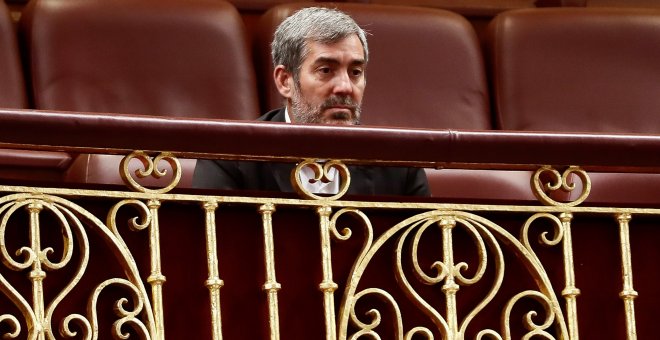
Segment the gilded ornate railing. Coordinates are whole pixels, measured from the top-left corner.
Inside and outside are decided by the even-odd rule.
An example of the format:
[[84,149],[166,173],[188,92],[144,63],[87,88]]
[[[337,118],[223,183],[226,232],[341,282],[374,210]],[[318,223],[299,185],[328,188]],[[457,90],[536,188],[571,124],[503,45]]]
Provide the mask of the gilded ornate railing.
[[[471,334],[478,339],[511,339],[514,327],[526,329],[521,338],[537,336],[544,338],[578,339],[577,303],[580,292],[576,284],[571,231],[573,217],[583,214],[610,214],[620,227],[623,282],[621,291],[628,329],[628,338],[635,338],[634,298],[628,225],[633,215],[658,215],[658,209],[579,208],[575,206],[588,195],[589,177],[579,168],[569,168],[561,177],[555,170],[544,167],[535,173],[533,182],[536,192],[548,206],[472,205],[339,201],[340,195],[326,198],[307,193],[313,200],[186,195],[165,193],[175,182],[160,190],[144,188],[136,183],[122,163],[123,176],[135,192],[58,189],[0,186],[4,195],[1,202],[0,249],[5,267],[24,274],[23,281],[10,282],[4,275],[0,280],[3,292],[19,310],[19,314],[3,313],[1,320],[11,328],[5,337],[50,338],[105,338],[99,333],[98,300],[108,286],[122,286],[128,294],[117,300],[114,308],[116,317],[109,332],[120,338],[132,334],[125,329],[130,327],[137,338],[164,339],[166,321],[163,316],[163,292],[166,273],[162,273],[159,219],[161,206],[170,202],[199,204],[206,220],[206,244],[208,279],[197,284],[208,287],[213,339],[222,339],[221,292],[224,283],[218,261],[224,250],[217,248],[216,221],[215,211],[219,204],[243,204],[257,206],[263,223],[264,289],[268,303],[269,338],[280,338],[278,291],[282,288],[276,277],[273,218],[278,207],[313,207],[319,220],[322,278],[318,286],[323,296],[326,339],[379,338],[410,339],[414,337],[465,339],[472,322],[499,294],[506,275],[504,253],[511,252],[520,258],[536,287],[509,295],[507,303],[499,307],[500,328],[485,328]],[[54,314],[80,282],[87,269],[91,250],[89,238],[92,233],[101,235],[111,247],[125,275],[111,278],[88,287],[87,309],[55,321]],[[361,285],[361,279],[376,257],[381,256],[387,243],[393,248],[394,266],[381,275],[393,275],[406,298],[427,317],[433,326],[409,325],[397,299],[387,289]],[[353,215],[360,223],[359,228],[364,237],[359,254],[354,258],[351,272],[339,274],[348,277],[341,288],[335,281],[332,263],[335,247],[331,240],[342,242],[354,237],[351,230],[339,228],[345,215]],[[118,225],[117,215],[124,206],[133,206],[139,215],[129,221],[132,231],[148,231],[149,269],[141,273]],[[530,230],[540,219],[549,222],[552,230],[540,234],[540,245],[562,247],[564,282],[551,282],[549,272],[558,269],[545,267],[530,239]],[[556,182],[546,187],[554,190],[564,185],[568,174],[577,172],[586,185],[578,201],[569,203],[554,202],[544,191],[538,175],[545,170],[556,174]],[[366,209],[405,209],[414,211],[413,215],[387,228],[380,235],[375,232]],[[468,234],[477,253],[476,270],[467,275],[468,263],[460,260],[455,252],[454,234],[459,229]],[[516,235],[489,219],[479,215],[480,211],[530,214]],[[485,297],[470,310],[460,312],[457,301],[474,285],[487,278],[490,269],[492,282]],[[44,296],[47,274],[70,266],[74,268],[68,284],[51,301]],[[105,221],[75,203],[72,198],[100,197],[118,201],[109,209]],[[361,315],[357,306],[370,297],[378,297],[390,310],[391,334],[381,334],[384,311],[372,309]],[[54,218],[61,235],[62,250],[42,245],[44,218]],[[441,240],[424,266],[420,248],[433,228],[438,230]],[[126,160],[136,157],[143,159],[148,173],[161,175],[153,165],[166,158],[179,171],[176,159],[166,154],[150,159],[142,153],[132,153]],[[542,308],[526,312],[523,322],[511,318],[512,310],[523,299],[535,300]],[[7,236],[10,227],[28,229],[29,242],[21,245]],[[442,292],[444,299],[434,300],[425,299],[414,283],[420,283]],[[22,210],[28,215],[24,224],[12,225]],[[22,295],[16,287],[30,283],[31,295]],[[345,177],[350,175],[340,162],[333,162]]]
[[[0,331],[5,338],[44,339],[168,338],[369,339],[548,339],[637,338],[639,319],[635,314],[637,292],[634,285],[631,230],[637,227],[652,236],[660,208],[581,206],[591,191],[590,177],[583,168],[571,166],[561,172],[551,166],[539,166],[530,179],[530,188],[542,204],[487,204],[443,203],[426,200],[403,202],[349,200],[343,196],[351,176],[343,161],[328,161],[323,168],[311,158],[301,157],[296,172],[306,166],[314,167],[319,181],[332,166],[338,169],[344,185],[336,196],[319,196],[305,191],[295,173],[292,177],[300,197],[225,196],[204,192],[172,192],[182,175],[179,163],[174,154],[135,151],[126,156],[119,169],[129,190],[116,190],[0,185],[0,292]],[[139,184],[142,176],[162,177],[161,163],[167,162],[175,173],[172,181],[161,188],[149,188]],[[577,179],[581,193],[570,202],[555,200],[552,191],[574,191]],[[129,173],[128,161],[138,158],[145,167],[136,174]]]

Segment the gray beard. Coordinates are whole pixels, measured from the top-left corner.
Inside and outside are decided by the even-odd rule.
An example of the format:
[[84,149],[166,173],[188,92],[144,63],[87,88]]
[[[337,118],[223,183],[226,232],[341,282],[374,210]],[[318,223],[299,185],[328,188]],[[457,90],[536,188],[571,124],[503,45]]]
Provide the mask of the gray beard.
[[306,124],[319,124],[330,123],[325,121],[322,112],[326,109],[335,105],[346,105],[351,106],[352,116],[351,118],[346,112],[338,112],[332,118],[345,120],[349,120],[354,125],[358,125],[360,121],[361,109],[359,105],[354,104],[350,97],[346,96],[331,96],[319,105],[313,106],[303,99],[298,88],[295,86],[291,100],[292,102],[292,110],[291,114],[294,118],[294,122]]

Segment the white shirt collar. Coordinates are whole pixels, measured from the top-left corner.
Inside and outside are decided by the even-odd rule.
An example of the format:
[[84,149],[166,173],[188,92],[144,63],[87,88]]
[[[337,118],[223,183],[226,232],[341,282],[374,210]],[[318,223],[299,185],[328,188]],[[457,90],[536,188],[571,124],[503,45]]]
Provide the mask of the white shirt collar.
[[291,121],[288,111],[288,106],[285,106],[285,122],[287,123],[291,123]]

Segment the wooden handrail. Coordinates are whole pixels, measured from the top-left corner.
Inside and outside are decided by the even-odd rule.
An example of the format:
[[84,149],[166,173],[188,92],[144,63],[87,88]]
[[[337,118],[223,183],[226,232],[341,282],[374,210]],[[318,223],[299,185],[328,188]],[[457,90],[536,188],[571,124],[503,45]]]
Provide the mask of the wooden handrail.
[[0,110],[0,146],[8,148],[123,154],[135,150],[151,152],[170,151],[183,158],[219,158],[265,160],[298,160],[302,158],[343,159],[350,163],[381,163],[440,168],[519,169],[536,168],[540,165],[566,166],[579,165],[586,169],[600,171],[645,172],[660,172],[660,158],[654,156],[660,152],[660,135],[494,131],[436,130],[357,126],[348,127],[297,125],[283,123],[179,118],[96,113],[25,110]]

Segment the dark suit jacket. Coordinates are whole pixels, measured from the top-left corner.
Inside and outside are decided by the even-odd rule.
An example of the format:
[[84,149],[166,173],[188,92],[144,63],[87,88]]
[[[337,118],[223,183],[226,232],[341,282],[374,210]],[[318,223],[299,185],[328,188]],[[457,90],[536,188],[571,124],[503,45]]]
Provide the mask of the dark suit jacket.
[[[198,160],[193,177],[193,187],[200,188],[210,188],[232,190],[248,190],[294,192],[290,179],[290,175],[295,165],[290,163],[239,161],[209,160]],[[366,195],[406,195],[429,196],[428,182],[423,169],[402,167],[352,166],[348,166],[351,176],[351,183],[347,194]],[[281,122],[285,122],[285,109],[279,109],[267,113],[260,117],[259,120]]]

